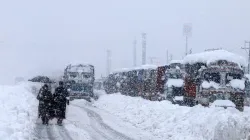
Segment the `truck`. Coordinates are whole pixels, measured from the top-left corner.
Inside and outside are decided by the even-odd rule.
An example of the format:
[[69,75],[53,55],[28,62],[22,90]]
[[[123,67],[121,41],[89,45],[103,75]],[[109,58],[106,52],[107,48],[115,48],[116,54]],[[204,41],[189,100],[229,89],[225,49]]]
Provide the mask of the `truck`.
[[169,69],[167,69],[165,73],[166,81],[164,87],[164,91],[166,95],[166,99],[170,101],[174,104],[176,104],[183,105],[184,103],[183,99],[184,93],[184,72],[183,65],[181,60],[173,60],[175,61],[171,61],[169,65]]
[[211,50],[200,53],[187,55],[184,59],[185,70],[184,89],[185,90],[184,97],[184,101],[187,105],[192,106],[197,105],[195,104],[200,104],[204,106],[209,106],[213,105],[227,108],[228,107],[235,107],[242,112],[244,109],[245,85],[244,73],[243,69],[246,64],[246,60],[240,56],[225,50],[219,50]]
[[65,68],[64,73],[63,80],[66,84],[64,85],[66,85],[69,92],[69,96],[70,100],[77,99],[84,99],[88,101],[90,101],[91,97],[93,97],[94,96],[93,89],[95,78],[95,73],[94,66],[90,64],[70,64]]

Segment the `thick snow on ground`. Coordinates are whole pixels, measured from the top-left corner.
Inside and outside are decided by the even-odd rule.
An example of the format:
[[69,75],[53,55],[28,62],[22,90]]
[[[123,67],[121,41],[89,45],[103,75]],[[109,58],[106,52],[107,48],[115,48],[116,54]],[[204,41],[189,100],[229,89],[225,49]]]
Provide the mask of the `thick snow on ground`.
[[230,85],[234,88],[244,90],[245,88],[245,81],[243,80],[238,79],[234,79],[230,81]]
[[124,121],[126,121],[138,128],[153,135],[159,139],[174,140],[242,140],[246,140],[250,132],[250,109],[245,107],[245,112],[240,112],[234,108],[230,108],[226,109],[219,107],[214,107],[206,108],[201,106],[189,107],[174,105],[167,101],[157,102],[152,102],[138,97],[134,97],[124,96],[120,94],[112,94],[110,95],[104,95],[99,98],[99,100],[94,103],[97,108],[105,110],[110,113],[120,118]]
[[169,87],[173,87],[171,86],[178,87],[182,87],[184,84],[184,80],[182,79],[168,79],[167,83],[165,84]]
[[187,55],[184,59],[184,62],[185,64],[188,63],[192,64],[197,62],[201,62],[209,64],[209,63],[214,62],[218,60],[225,60],[236,63],[242,66],[246,66],[247,64],[246,60],[243,57],[233,53],[229,52],[225,50],[215,50],[213,51],[207,51],[199,53]]
[[0,139],[3,140],[28,140],[32,132],[33,128],[35,125],[34,120],[37,116],[37,103],[36,99],[32,93],[32,89],[29,83],[19,83],[18,85],[12,86],[0,86],[0,92],[1,90],[0,99],[0,108],[1,112],[0,119]]
[[[85,101],[86,100],[75,100],[70,103],[71,104],[68,108],[67,119],[64,124],[65,128],[69,130],[68,132],[72,132],[81,135],[78,140],[85,138],[83,139],[108,140],[132,140],[130,139],[137,140],[150,140],[155,139],[151,134],[145,133],[145,132],[118,118],[112,114],[105,111],[106,110],[99,109],[95,107],[90,103]],[[70,125],[73,128],[69,128]],[[74,137],[74,134],[70,135]]]

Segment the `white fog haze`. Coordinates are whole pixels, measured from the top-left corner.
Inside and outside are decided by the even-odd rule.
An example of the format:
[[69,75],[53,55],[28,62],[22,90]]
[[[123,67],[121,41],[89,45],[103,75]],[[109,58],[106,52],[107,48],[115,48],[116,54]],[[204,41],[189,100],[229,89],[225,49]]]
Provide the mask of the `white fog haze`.
[[66,0],[45,0],[41,1],[27,0],[10,0],[6,1],[2,0],[0,3],[0,65],[0,83],[5,84],[9,84],[13,83],[15,77],[20,76],[27,78],[40,74],[51,75],[52,72],[61,71],[70,63],[75,61],[80,62],[87,62],[93,64],[96,68],[96,78],[106,74],[106,52],[109,48],[112,52],[112,59],[111,70],[120,68],[133,66],[133,42],[136,37],[137,41],[137,64],[141,64],[141,32],[147,33],[147,61],[149,64],[149,57],[157,57],[160,63],[166,63],[166,49],[173,55],[173,59],[180,59],[184,56],[185,50],[185,38],[183,35],[183,25],[187,23],[192,23],[192,35],[189,39],[189,48],[192,48],[193,53],[203,51],[210,48],[222,48],[239,54],[245,57],[247,53],[239,47],[244,47],[244,41],[250,39],[250,8],[249,10],[250,0],[244,0],[239,1],[231,0],[212,0],[208,1],[202,0],[191,0],[187,1],[183,0],[172,1],[168,0],[132,0],[120,1],[112,0],[98,1],[74,0],[70,1]]

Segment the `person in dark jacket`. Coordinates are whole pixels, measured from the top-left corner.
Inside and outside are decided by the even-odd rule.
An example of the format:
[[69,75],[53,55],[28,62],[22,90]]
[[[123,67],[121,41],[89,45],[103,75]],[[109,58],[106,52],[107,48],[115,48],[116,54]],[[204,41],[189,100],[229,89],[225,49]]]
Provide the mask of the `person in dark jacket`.
[[39,101],[39,116],[41,116],[43,124],[49,125],[48,124],[50,111],[51,109],[51,103],[53,99],[52,93],[49,90],[49,88],[47,84],[44,84],[44,85],[40,90],[38,95],[37,98]]
[[59,83],[59,88],[58,86],[55,90],[54,97],[54,101],[56,110],[56,114],[58,119],[57,123],[60,125],[62,124],[62,120],[65,119],[66,108],[66,104],[69,104],[68,96],[69,96],[67,89],[64,86],[64,84],[61,80]]

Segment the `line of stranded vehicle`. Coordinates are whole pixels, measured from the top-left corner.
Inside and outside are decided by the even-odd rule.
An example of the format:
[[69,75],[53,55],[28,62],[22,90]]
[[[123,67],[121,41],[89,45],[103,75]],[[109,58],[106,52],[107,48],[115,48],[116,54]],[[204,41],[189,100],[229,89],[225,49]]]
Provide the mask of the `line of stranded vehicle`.
[[187,55],[183,60],[177,61],[173,61],[168,65],[160,66],[146,65],[130,69],[124,69],[115,71],[108,76],[104,83],[104,88],[107,94],[120,92],[122,94],[133,96],[139,96],[153,101],[169,99],[172,103],[176,104],[192,106],[199,104],[206,106],[214,105],[224,107],[235,107],[242,112],[244,108],[244,99],[247,100],[246,95],[250,94],[246,92],[250,90],[250,83],[244,75],[244,71],[243,70],[246,65],[245,58],[224,50],[209,50],[201,53]]

